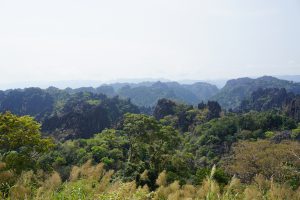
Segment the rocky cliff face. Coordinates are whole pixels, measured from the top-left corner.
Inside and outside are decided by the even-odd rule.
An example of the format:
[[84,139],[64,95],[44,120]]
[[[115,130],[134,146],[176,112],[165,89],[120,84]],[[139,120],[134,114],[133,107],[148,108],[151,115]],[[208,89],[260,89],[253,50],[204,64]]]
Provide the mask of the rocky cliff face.
[[298,122],[300,122],[300,97],[299,95],[297,96],[292,100],[288,103],[285,109],[288,116],[293,118],[294,119]]

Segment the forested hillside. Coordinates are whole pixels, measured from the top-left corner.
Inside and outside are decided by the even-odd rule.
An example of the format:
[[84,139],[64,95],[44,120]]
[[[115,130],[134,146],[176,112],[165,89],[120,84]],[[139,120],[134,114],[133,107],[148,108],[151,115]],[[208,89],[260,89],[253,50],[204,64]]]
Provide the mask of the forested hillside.
[[9,90],[2,93],[2,97],[0,100],[0,112],[4,112],[8,111],[14,114],[21,115],[29,115],[33,117],[37,120],[42,123],[42,129],[44,134],[50,134],[56,138],[62,140],[74,138],[85,138],[90,137],[94,134],[101,131],[106,128],[111,128],[116,126],[124,114],[128,112],[133,113],[140,113],[139,108],[131,103],[130,100],[114,97],[110,98],[103,94],[96,94],[88,92],[80,92],[71,94],[63,90],[61,90],[52,87],[45,90],[37,88],[29,88],[22,90]]
[[122,100],[117,97],[107,98],[105,95],[89,93],[81,93],[81,92],[73,95],[65,102],[61,108],[55,110],[53,114],[45,118],[42,124],[42,129],[45,133],[49,134],[54,135],[58,138],[63,140],[75,138],[89,138],[94,134],[108,128],[116,127],[118,123],[122,118],[125,113],[139,113],[138,107],[134,105],[128,100]]
[[243,113],[253,111],[270,111],[272,110],[281,111],[286,115],[298,121],[300,120],[300,112],[299,107],[300,97],[299,93],[298,96],[291,92],[287,92],[286,89],[282,88],[281,89],[277,88],[272,88],[262,89],[260,88],[252,93],[250,98],[247,98],[243,100],[238,108],[234,109],[235,112],[241,112]]
[[176,82],[143,82],[134,84],[132,83],[119,83],[107,85],[103,85],[99,87],[95,88],[89,87],[74,89],[69,88],[65,90],[71,94],[79,92],[90,92],[98,94],[102,93],[108,96],[112,97],[117,95],[123,98],[127,98],[131,99],[133,103],[139,106],[144,107],[151,107],[155,105],[159,99],[164,98],[172,99],[172,100],[188,104],[196,105],[198,102],[207,100],[218,92],[218,88],[215,86],[207,83],[199,82],[192,84],[180,84]]
[[46,115],[50,114],[53,111],[55,102],[53,96],[41,89],[37,88],[27,88],[29,89],[21,90],[11,90],[3,92],[2,93],[0,100],[0,111],[2,112],[6,111],[10,111],[13,113],[20,115],[30,115],[36,117],[36,119],[41,119]]
[[[22,90],[11,90],[0,92],[0,194],[2,199],[65,199],[69,200],[82,199],[176,199],[220,199],[224,200],[239,199],[300,199],[300,100],[296,84],[268,77],[264,77],[258,80],[246,79],[228,82],[218,95],[228,93],[223,101],[235,98],[239,103],[235,109],[224,109],[220,103],[203,96],[203,102],[195,93],[211,93],[206,84],[200,83],[192,85],[180,85],[176,83],[158,83],[140,86],[120,86],[119,90],[130,96],[132,100],[116,96],[110,86],[100,86],[101,89],[85,88],[60,90],[53,87],[44,90],[37,88],[30,88]],[[140,114],[141,105],[135,105],[133,99],[150,105],[155,102],[151,114]],[[194,100],[190,104],[184,103],[183,96]],[[109,97],[100,91],[110,92]],[[244,92],[242,96],[239,92],[247,88]],[[249,87],[248,83],[255,85]]]
[[241,78],[237,79],[229,80],[226,84],[212,99],[217,101],[221,104],[223,108],[230,109],[236,109],[241,103],[245,99],[250,98],[251,94],[255,91],[259,89],[274,88],[285,88],[287,92],[292,92],[295,94],[300,94],[300,83],[295,83],[290,81],[282,80],[272,77],[268,76],[264,76],[256,79],[246,78]]

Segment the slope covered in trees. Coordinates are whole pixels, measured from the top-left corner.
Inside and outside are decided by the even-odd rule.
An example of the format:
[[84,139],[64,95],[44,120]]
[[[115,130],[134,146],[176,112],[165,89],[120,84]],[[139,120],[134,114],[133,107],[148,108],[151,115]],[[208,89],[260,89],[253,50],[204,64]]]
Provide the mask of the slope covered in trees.
[[[216,101],[199,101],[196,107],[165,98],[159,99],[153,110],[153,114],[139,114],[139,108],[126,99],[111,97],[83,89],[66,91],[51,87],[45,90],[33,88],[0,92],[1,109],[0,118],[0,197],[4,199],[151,199],[299,199],[300,183],[300,151],[299,147],[300,137],[300,111],[299,96],[283,88],[268,88],[255,90],[242,103],[239,112],[231,112],[225,109]],[[166,87],[160,82],[157,87]],[[36,110],[33,104],[37,104]]]
[[69,98],[59,110],[58,110],[52,115],[46,118],[43,122],[42,130],[48,134],[55,135],[56,138],[66,140],[64,139],[81,138],[89,138],[94,134],[101,131],[106,128],[115,127],[119,124],[118,123],[125,113],[139,113],[138,107],[134,105],[128,100],[122,100],[117,97],[108,98],[104,95],[99,94],[99,95],[91,93],[76,93]]
[[2,94],[0,98],[0,111],[10,111],[16,114],[21,115],[30,115],[35,117],[38,119],[42,119],[46,115],[50,115],[53,110],[54,102],[54,98],[48,93],[41,89],[37,88],[28,88],[24,90],[12,90],[4,92],[2,92]]
[[221,104],[223,108],[230,109],[236,109],[241,103],[244,99],[248,99],[254,91],[258,90],[259,88],[263,89],[270,88],[285,88],[287,92],[292,92],[295,94],[300,94],[300,83],[294,83],[289,81],[283,80],[268,76],[264,76],[256,79],[246,78],[241,78],[237,79],[229,80],[226,84],[212,99],[217,101]]
[[295,95],[295,94],[291,92],[287,92],[286,89],[282,88],[280,89],[276,88],[272,88],[262,89],[261,88],[256,91],[254,91],[249,99],[246,99],[242,101],[240,107],[236,109],[235,110],[235,111],[240,112],[248,112],[252,110],[257,111],[268,111],[273,110],[282,111],[283,113],[297,121],[300,121],[300,95]]
[[[55,199],[63,196],[66,199],[77,198],[81,195],[90,198],[109,199],[112,195],[121,191],[121,186],[114,190],[106,189],[115,184],[134,184],[133,191],[121,195],[137,195],[134,191],[144,192],[140,198],[150,195],[150,199],[163,198],[170,198],[179,195],[178,199],[188,196],[194,199],[214,194],[213,200],[224,195],[230,199],[229,193],[224,193],[224,190],[242,199],[249,196],[249,190],[255,195],[260,195],[266,197],[270,195],[280,195],[294,198],[299,184],[300,177],[298,171],[300,164],[298,158],[300,154],[299,144],[300,134],[300,128],[294,120],[278,112],[251,112],[242,114],[226,113],[221,112],[215,102],[202,103],[196,108],[170,102],[163,99],[158,106],[171,106],[172,113],[166,112],[161,109],[157,109],[157,113],[162,112],[158,120],[151,116],[140,114],[125,114],[115,129],[107,129],[87,139],[75,139],[53,144],[50,140],[41,138],[38,124],[28,117],[18,117],[9,113],[1,115],[0,122],[2,140],[10,136],[12,144],[2,143],[1,150],[2,159],[0,181],[8,186],[0,188],[3,198],[23,199],[26,195],[34,199],[45,198]],[[208,183],[220,189],[210,191],[205,189]],[[234,180],[239,187],[232,191],[227,189],[232,186]],[[256,188],[256,184],[262,184],[262,180],[266,191],[259,191],[260,185]],[[17,139],[26,135],[29,141]],[[183,115],[186,120],[184,126],[180,119]],[[185,194],[187,186],[191,189],[190,194]],[[211,167],[214,170],[209,177]],[[32,172],[23,172],[31,168]],[[273,191],[277,187],[280,193]],[[16,162],[18,157],[22,162]],[[229,181],[233,175],[237,176]],[[76,188],[77,192],[71,190]]]
[[264,111],[272,109],[276,109],[280,110],[281,109],[289,103],[295,96],[292,92],[288,93],[284,88],[279,89],[277,88],[271,88],[263,89],[259,88],[258,90],[254,91],[249,99],[246,99],[242,101],[239,109],[244,112],[246,112],[252,110],[260,111]]
[[135,113],[139,113],[139,109],[128,100],[119,99],[118,97],[109,98],[102,94],[97,94],[85,92],[81,92],[70,94],[65,91],[53,87],[45,90],[37,88],[29,88],[22,90],[11,90],[3,92],[0,101],[0,112],[10,111],[14,114],[21,115],[30,115],[42,123],[42,129],[45,134],[50,134],[58,139],[85,138],[90,137],[94,134],[101,131],[106,128],[115,127],[122,116],[128,112]]

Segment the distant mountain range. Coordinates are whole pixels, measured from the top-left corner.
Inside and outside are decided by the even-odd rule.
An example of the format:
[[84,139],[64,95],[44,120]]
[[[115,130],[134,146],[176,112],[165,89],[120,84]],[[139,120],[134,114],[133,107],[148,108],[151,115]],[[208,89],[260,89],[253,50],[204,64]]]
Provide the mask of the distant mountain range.
[[[23,88],[34,87],[44,88],[45,89],[51,86],[61,89],[64,89],[69,87],[75,89],[73,88],[88,87],[98,87],[102,85],[124,85],[128,84],[133,85],[139,85],[145,83],[152,83],[160,81],[161,82],[175,82],[169,79],[159,78],[144,78],[142,79],[118,79],[109,81],[91,80],[73,80],[51,81],[46,81],[20,82],[14,83],[0,84],[0,90]],[[224,87],[226,83],[229,79],[223,78],[225,79],[204,79],[194,80],[190,79],[178,80],[176,82],[189,85],[194,83],[201,82],[209,83],[216,86],[220,89]],[[275,75],[276,78],[295,82],[300,82],[300,75]],[[249,77],[252,78],[259,78],[257,77]]]
[[[178,102],[187,104],[196,105],[202,101],[213,100],[218,101],[224,109],[234,109],[239,107],[242,101],[250,97],[253,92],[260,88],[262,89],[269,88],[285,88],[288,92],[292,92],[296,94],[300,94],[300,75],[291,75],[289,76],[279,76],[281,79],[275,77],[267,76],[256,78],[241,78],[228,80],[225,85],[225,86],[220,89],[210,81],[210,83],[204,82],[198,82],[194,80],[184,80],[180,82],[173,82],[166,80],[162,81],[158,81],[155,79],[150,79],[128,80],[133,82],[126,82],[126,80],[121,80],[124,82],[120,82],[103,84],[98,81],[85,81],[57,82],[56,85],[74,85],[81,86],[90,84],[90,87],[77,87],[74,89],[70,87],[60,90],[70,94],[75,94],[81,92],[90,92],[96,94],[104,94],[110,97],[118,96],[124,99],[130,99],[132,103],[140,107],[153,107],[159,99],[166,98]],[[214,82],[220,85],[224,80]],[[1,93],[7,93],[11,90],[7,90]],[[40,83],[46,86],[46,82]]]
[[123,98],[131,99],[132,103],[133,103],[141,107],[152,107],[156,104],[159,99],[165,98],[173,100],[178,102],[195,105],[202,101],[206,101],[217,93],[219,90],[216,86],[208,83],[200,82],[195,83],[191,84],[180,84],[176,82],[162,82],[159,81],[155,82],[128,83],[118,83],[103,85],[99,87],[95,88],[91,87],[83,87],[75,89],[69,88],[65,89],[68,93],[72,94],[80,92],[90,92],[99,94],[101,93],[111,97],[115,96],[119,96]]
[[[141,107],[153,107],[159,99],[164,98],[170,99],[179,102],[194,105],[196,105],[202,101],[213,100],[218,101],[224,109],[234,109],[240,106],[241,102],[245,99],[249,98],[253,92],[260,88],[262,89],[269,88],[285,88],[288,92],[292,92],[296,94],[300,94],[300,76],[294,75],[296,76],[281,76],[283,79],[270,76],[265,76],[257,78],[241,78],[228,80],[223,88],[219,89],[216,85],[204,82],[197,82],[189,84],[184,84],[176,82],[163,82],[159,81],[153,82],[150,81],[137,83],[115,83],[103,85],[97,88],[85,87],[75,89],[67,88],[66,91],[73,93],[87,91],[94,93],[102,93],[112,97],[117,95],[123,98],[129,98],[135,104]],[[293,80],[291,81],[285,79],[287,79]]]

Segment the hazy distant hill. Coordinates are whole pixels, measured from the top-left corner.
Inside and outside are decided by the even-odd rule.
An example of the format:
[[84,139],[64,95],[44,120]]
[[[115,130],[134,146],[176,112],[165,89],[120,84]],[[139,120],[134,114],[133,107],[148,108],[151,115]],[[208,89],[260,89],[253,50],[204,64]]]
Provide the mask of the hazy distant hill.
[[[104,84],[98,87],[82,87],[73,89],[69,88],[62,90],[52,87],[44,90],[37,88],[33,88],[22,90],[9,90],[0,92],[0,110],[9,110],[16,111],[17,114],[29,114],[41,118],[52,110],[53,102],[61,102],[65,100],[68,95],[73,95],[80,92],[89,92],[95,94],[104,94],[110,97],[118,96],[124,99],[130,99],[131,102],[141,107],[153,107],[159,99],[165,98],[182,103],[196,105],[202,101],[215,100],[219,102],[226,109],[232,108],[233,109],[238,108],[243,100],[250,98],[252,93],[260,88],[279,88],[277,89],[285,88],[287,92],[292,92],[296,94],[300,94],[300,83],[284,80],[269,76],[264,76],[256,79],[250,78],[241,78],[229,80],[224,87],[220,90],[214,85],[203,82],[199,82],[188,84],[183,84],[176,82],[162,82],[158,81],[154,82],[148,81],[137,83],[132,83],[128,82],[122,83],[118,83]],[[293,79],[295,82],[299,76],[287,76],[286,79]],[[55,104],[54,106],[60,106]]]
[[260,88],[264,89],[265,88],[285,88],[289,92],[293,92],[296,94],[300,94],[300,83],[295,83],[291,81],[283,80],[274,77],[268,76],[264,76],[256,79],[244,78],[234,79],[227,81],[226,85],[211,99],[218,101],[223,107],[228,109],[231,108],[233,109],[238,107],[242,100],[249,98],[253,92]]
[[214,85],[209,83],[201,82],[197,82],[189,85],[187,84],[182,85],[184,88],[190,91],[197,96],[198,99],[206,101],[207,100],[214,95],[219,91],[217,87]]
[[206,101],[207,100],[218,92],[218,88],[216,86],[206,83],[195,83],[190,85],[184,84],[180,84],[176,82],[156,82],[151,85],[135,86],[126,86],[117,90],[117,94],[122,97],[129,98],[131,99],[133,103],[139,106],[154,106],[160,98],[166,98],[171,99],[178,102],[183,102],[183,103],[196,105],[198,103],[202,101]]
[[296,82],[299,83],[300,81],[300,75],[287,75],[283,76],[275,76],[280,79]]
[[214,85],[207,83],[199,82],[191,84],[182,84],[175,82],[162,82],[159,81],[155,82],[128,83],[120,83],[106,84],[96,88],[90,87],[83,87],[75,89],[67,88],[64,90],[70,94],[74,94],[80,92],[91,92],[97,94],[104,94],[110,97],[117,96],[124,98],[129,98],[135,104],[139,106],[151,107],[155,105],[159,99],[163,98],[167,98],[179,102],[195,105],[201,102],[201,101],[205,101],[217,93],[219,89]]
[[[95,88],[101,85],[108,85],[114,87],[115,89],[119,89],[126,85],[134,86],[134,87],[143,85],[149,86],[158,81],[165,82],[173,82],[171,80],[160,78],[158,79],[144,78],[142,79],[118,79],[109,81],[93,80],[74,80],[52,81],[36,81],[8,83],[0,85],[0,90],[13,89],[21,88],[22,89],[32,87],[37,87],[45,89],[51,86],[61,89],[70,88],[93,87]],[[210,84],[215,85],[219,88],[225,87],[226,82],[231,78],[224,78],[222,79],[189,79],[177,80],[177,83],[190,85],[199,82],[209,83]],[[286,80],[296,82],[300,82],[300,75],[275,75],[273,76],[279,79]],[[256,77],[250,77],[253,78],[258,78]]]

